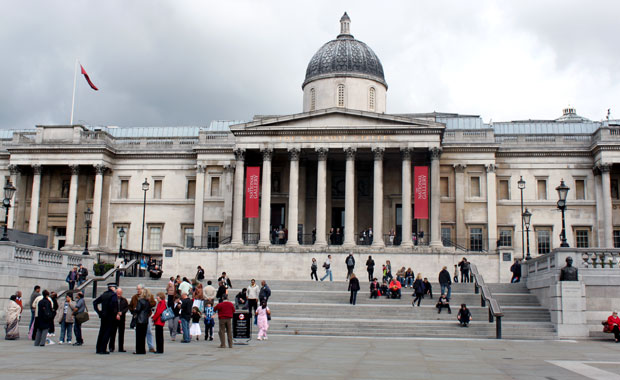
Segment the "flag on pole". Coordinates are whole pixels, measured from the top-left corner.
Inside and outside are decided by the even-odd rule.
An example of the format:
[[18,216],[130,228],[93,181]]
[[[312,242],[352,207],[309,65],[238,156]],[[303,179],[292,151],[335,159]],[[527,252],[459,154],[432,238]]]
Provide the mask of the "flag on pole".
[[90,86],[93,90],[98,91],[98,88],[93,84],[88,75],[81,64],[80,63],[81,73],[82,74],[83,74],[86,80]]

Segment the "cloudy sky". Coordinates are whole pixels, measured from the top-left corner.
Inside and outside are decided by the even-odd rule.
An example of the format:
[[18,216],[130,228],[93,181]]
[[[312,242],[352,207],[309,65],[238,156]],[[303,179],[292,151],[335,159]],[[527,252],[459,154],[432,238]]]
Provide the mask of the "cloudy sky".
[[32,128],[37,124],[68,124],[70,116],[75,59],[79,60],[101,91],[92,91],[80,75],[77,82],[75,123],[124,126],[207,125],[212,119],[246,120],[257,114],[284,114],[302,112],[302,84],[307,64],[318,48],[338,34],[340,16],[346,10],[352,19],[351,33],[369,45],[382,61],[388,84],[388,113],[441,111],[480,115],[486,120],[555,119],[568,104],[575,106],[580,115],[601,121],[610,107],[612,117],[620,118],[620,51],[617,24],[620,2],[615,0],[590,2],[561,0],[496,2],[492,1],[310,1],[134,1],[22,1],[0,0],[0,128],[21,129]]

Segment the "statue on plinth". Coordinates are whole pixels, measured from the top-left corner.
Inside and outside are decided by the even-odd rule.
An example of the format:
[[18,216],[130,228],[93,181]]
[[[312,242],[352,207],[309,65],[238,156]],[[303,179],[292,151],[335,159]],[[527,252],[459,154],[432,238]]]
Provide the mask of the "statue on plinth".
[[572,257],[567,257],[566,260],[566,266],[562,268],[561,267],[560,277],[560,281],[578,281],[578,269],[572,266],[573,262],[573,261]]

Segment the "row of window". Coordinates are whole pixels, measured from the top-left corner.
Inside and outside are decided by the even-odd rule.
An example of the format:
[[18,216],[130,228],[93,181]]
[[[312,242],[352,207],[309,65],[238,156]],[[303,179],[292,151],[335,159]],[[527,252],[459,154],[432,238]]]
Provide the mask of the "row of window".
[[[341,84],[337,86],[337,107],[345,107],[345,84]],[[368,91],[368,108],[371,112],[375,110],[376,98],[376,90],[374,87],[370,87]],[[310,88],[310,110],[312,111],[316,110],[316,92],[314,88]]]
[[[534,253],[541,254],[545,254],[551,252],[552,246],[552,227],[535,227],[532,232],[534,240],[531,246]],[[468,228],[467,244],[469,245],[465,248],[475,251],[482,251],[488,249],[483,237],[483,228],[478,226],[473,226]],[[590,228],[586,227],[579,227],[574,229],[574,246],[577,248],[589,248],[591,245]],[[513,247],[514,239],[513,235],[514,231],[512,228],[500,228],[498,231],[497,247]],[[441,230],[442,240],[446,246],[453,246],[452,227],[443,226]],[[614,247],[620,248],[620,230],[614,230]]]
[[[521,196],[519,192],[516,197],[512,198],[510,190],[510,179],[499,178],[497,182],[497,200],[504,200],[517,199]],[[481,184],[481,176],[469,176],[469,197],[482,197]],[[536,199],[541,200],[545,200],[549,199],[547,179],[536,179]],[[574,187],[570,190],[573,190],[575,195],[575,199],[580,200],[586,200],[586,179],[575,179]],[[440,193],[442,197],[450,197],[449,177],[440,177]]]
[[[205,226],[206,236],[197,238],[203,241],[195,241],[193,225],[182,224],[181,227],[181,244],[186,248],[191,248],[197,246],[206,246],[210,243],[215,242],[219,242],[220,230],[220,226],[212,224]],[[164,226],[163,224],[147,224],[145,238],[145,250],[150,251],[160,251],[162,247],[162,237]],[[116,246],[120,246],[120,240],[119,231],[122,227],[125,232],[125,236],[123,239],[123,247],[127,247],[129,243],[129,235],[130,224],[115,224],[114,228],[116,239]]]
[[[220,181],[220,176],[214,176],[209,178],[210,184],[210,190],[209,197],[217,197],[221,196]],[[151,199],[161,199],[162,195],[163,179],[154,179],[150,192],[152,191]],[[119,199],[127,199],[129,192],[129,178],[121,178],[120,180]],[[196,190],[196,180],[188,178],[186,184],[186,192],[185,190],[186,199],[194,199]]]

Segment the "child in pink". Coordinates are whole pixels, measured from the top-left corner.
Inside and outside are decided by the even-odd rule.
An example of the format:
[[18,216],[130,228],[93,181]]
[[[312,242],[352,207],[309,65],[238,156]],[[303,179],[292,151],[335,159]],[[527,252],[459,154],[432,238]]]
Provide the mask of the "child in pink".
[[267,331],[269,327],[269,321],[270,311],[266,304],[266,301],[262,300],[260,307],[258,307],[256,311],[257,319],[257,324],[259,329],[258,336],[257,340],[267,340]]

